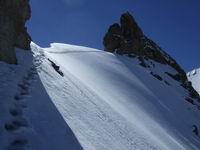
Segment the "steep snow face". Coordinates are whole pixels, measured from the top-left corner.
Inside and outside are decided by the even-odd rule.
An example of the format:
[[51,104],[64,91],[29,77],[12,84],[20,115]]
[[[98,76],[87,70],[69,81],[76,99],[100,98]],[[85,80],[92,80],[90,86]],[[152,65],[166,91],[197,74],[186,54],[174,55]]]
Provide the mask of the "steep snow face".
[[[200,128],[200,119],[199,110],[191,104],[184,100],[188,94],[180,84],[165,74],[165,71],[175,75],[175,70],[168,66],[152,62],[148,64],[154,66],[151,69],[140,67],[138,59],[113,54],[99,50],[85,47],[64,44],[52,43],[50,48],[41,48],[33,43],[31,45],[33,54],[17,50],[19,65],[9,65],[0,62],[0,145],[0,149],[53,150],[77,150],[81,149],[92,150],[134,150],[138,149],[153,150],[169,149],[182,150],[198,150],[200,146],[199,137],[192,132],[193,125]],[[155,76],[157,74],[162,75],[162,80]]]
[[32,43],[32,48],[36,62],[39,61],[38,73],[43,84],[53,103],[54,103],[64,119],[74,133],[84,149],[93,150],[91,149],[100,150],[104,149],[112,150],[121,149],[119,150],[136,149],[188,149],[197,149],[200,145],[199,138],[192,131],[192,125],[200,126],[199,117],[199,111],[184,99],[187,94],[185,90],[181,87],[179,83],[167,76],[164,76],[165,71],[172,73],[176,71],[168,66],[159,64],[155,62],[156,66],[153,71],[162,74],[163,72],[164,79],[160,81],[150,74],[151,71],[138,65],[138,60],[134,58],[129,58],[90,48],[63,44],[53,43],[50,48],[41,48]]
[[190,72],[187,73],[188,79],[188,80],[192,82],[192,85],[199,94],[200,94],[200,67],[199,69],[195,69]]
[[25,51],[17,48],[16,52],[18,61],[18,65],[9,65],[0,61],[0,150],[23,150],[21,149],[30,150],[66,150],[67,147],[71,150],[81,150],[82,148],[71,130],[49,97],[38,75],[36,68],[39,67],[39,61],[33,61],[33,57],[31,51]]

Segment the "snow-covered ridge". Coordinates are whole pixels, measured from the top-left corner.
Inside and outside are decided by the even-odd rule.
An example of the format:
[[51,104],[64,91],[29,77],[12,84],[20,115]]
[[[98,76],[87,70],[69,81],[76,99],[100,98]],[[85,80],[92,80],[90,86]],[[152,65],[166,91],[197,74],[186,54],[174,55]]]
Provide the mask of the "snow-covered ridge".
[[188,79],[189,80],[192,82],[192,85],[200,95],[200,67],[199,69],[195,69],[190,72],[187,73]]
[[44,48],[44,50],[48,51],[50,53],[64,53],[75,52],[73,53],[78,52],[101,52],[103,51],[92,48],[82,46],[78,46],[69,44],[57,43],[51,43],[50,45],[50,49],[48,48]]
[[[183,99],[187,94],[183,88],[175,81],[164,75],[164,71],[175,73],[174,69],[162,64],[157,64],[153,71],[156,73],[163,73],[164,79],[170,83],[170,85],[165,84],[164,81],[160,81],[151,75],[149,70],[138,65],[138,60],[133,58],[129,58],[85,47],[53,43],[50,48],[43,49],[45,56],[44,62],[41,66],[40,77],[50,97],[74,133],[84,149],[162,149],[195,149],[200,143],[196,139],[191,130],[194,124],[199,125],[199,114],[193,115],[198,110],[193,110],[192,106]],[[54,62],[64,74],[64,77],[60,76],[51,66],[48,59]],[[42,70],[48,70],[48,72]]]
[[[9,74],[2,79],[4,82],[8,80],[10,84],[0,87],[0,98],[3,100],[2,93],[9,95],[6,101],[1,101],[0,111],[8,117],[8,120],[0,115],[0,149],[4,149],[10,145],[15,148],[21,146],[22,148],[35,150],[54,149],[65,150],[67,148],[76,150],[80,149],[93,150],[133,150],[137,149],[152,150],[170,149],[181,150],[197,150],[200,145],[199,137],[192,132],[192,128],[195,124],[199,129],[200,123],[200,119],[199,111],[184,99],[188,94],[180,84],[165,74],[166,71],[175,75],[176,71],[168,65],[163,65],[155,62],[149,63],[153,67],[148,69],[140,66],[137,58],[131,58],[90,48],[65,44],[54,43],[48,48],[42,48],[33,43],[31,44],[33,56],[33,59],[29,52],[28,63],[24,63],[25,56],[18,60],[22,62],[19,67],[17,67],[19,74],[11,73],[5,69],[0,70],[4,74]],[[17,94],[21,99],[17,103],[23,102],[27,108],[22,108],[23,116],[29,124],[25,127],[20,125],[16,131],[21,134],[15,135],[15,132],[11,132],[4,128],[5,124],[12,122],[14,117],[9,114],[10,109],[16,106],[16,100],[12,99]],[[23,88],[24,83],[28,89],[22,97]],[[33,67],[33,78],[26,77],[26,75],[32,75],[29,71]],[[158,74],[162,76],[162,80],[155,76]]]

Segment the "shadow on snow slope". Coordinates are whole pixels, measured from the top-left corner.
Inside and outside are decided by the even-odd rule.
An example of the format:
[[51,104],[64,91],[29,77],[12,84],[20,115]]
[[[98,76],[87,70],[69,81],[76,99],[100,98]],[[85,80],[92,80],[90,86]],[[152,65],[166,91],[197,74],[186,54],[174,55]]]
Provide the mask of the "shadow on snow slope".
[[[52,102],[45,89],[35,69],[39,67],[40,63],[34,61],[31,52],[25,52],[21,50],[17,50],[17,54],[19,62],[19,65],[8,65],[4,63],[0,63],[1,68],[0,73],[0,80],[1,84],[0,93],[0,109],[1,113],[0,118],[0,149],[8,149],[12,150],[16,149],[39,150],[64,150],[68,149],[73,150],[78,150],[82,148],[70,128],[64,120],[60,113]],[[28,70],[32,69],[32,71]]]

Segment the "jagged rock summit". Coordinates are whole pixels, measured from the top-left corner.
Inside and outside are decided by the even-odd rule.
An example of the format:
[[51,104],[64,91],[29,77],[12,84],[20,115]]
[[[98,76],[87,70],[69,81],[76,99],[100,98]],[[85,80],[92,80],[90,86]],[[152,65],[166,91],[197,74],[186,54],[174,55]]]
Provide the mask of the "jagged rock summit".
[[120,24],[116,23],[111,26],[108,31],[104,39],[104,42],[105,50],[111,52],[117,51],[116,52],[121,54],[124,53],[130,53],[134,52],[135,53],[139,53],[139,51],[138,51],[142,46],[142,40],[144,36],[142,31],[137,24],[134,19],[130,14],[131,13],[127,12],[121,16],[120,20]]
[[20,48],[26,50],[30,50],[30,46],[31,38],[27,32],[27,28],[25,26],[26,21],[30,19],[31,15],[31,9],[29,4],[29,0],[0,0],[0,60],[12,64],[16,64],[17,60],[15,54],[15,47]]
[[[172,67],[176,72],[177,73],[173,74],[170,72],[165,72],[165,74],[169,76],[171,78],[179,82],[180,82],[181,86],[182,86],[189,91],[189,95],[191,98],[195,98],[199,99],[199,95],[198,94],[194,89],[191,84],[188,80],[185,72],[175,60],[168,54],[164,51],[154,42],[144,35],[143,31],[140,28],[133,17],[129,12],[123,13],[120,19],[120,23],[115,23],[111,25],[106,34],[103,41],[105,51],[116,53],[122,55],[126,54],[130,57],[137,57],[140,62],[140,65],[149,69],[155,65],[151,66],[149,64],[150,61],[152,64],[152,60],[155,62]],[[161,75],[155,74],[152,71],[151,74],[160,80],[162,79]]]

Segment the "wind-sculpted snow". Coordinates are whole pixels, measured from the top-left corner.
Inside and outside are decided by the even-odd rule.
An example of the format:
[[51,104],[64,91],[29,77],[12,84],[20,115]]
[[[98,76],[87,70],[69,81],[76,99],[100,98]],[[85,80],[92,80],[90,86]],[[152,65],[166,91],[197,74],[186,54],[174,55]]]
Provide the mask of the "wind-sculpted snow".
[[50,53],[72,53],[87,52],[101,52],[103,51],[87,47],[79,46],[72,45],[68,44],[56,43],[52,43],[51,45],[51,49],[47,48],[44,49],[46,50]]
[[[49,96],[66,122],[70,127],[83,147],[88,150],[95,149],[99,150],[106,149],[110,150],[145,149],[198,149],[197,147],[200,146],[199,138],[191,132],[194,124],[199,126],[199,117],[198,110],[194,110],[184,99],[187,94],[181,86],[176,81],[172,80],[166,76],[166,80],[171,83],[169,85],[159,81],[152,76],[148,70],[138,65],[138,60],[133,58],[129,58],[85,47],[54,43],[50,48],[37,48],[44,51],[44,59],[38,72],[41,80]],[[160,72],[166,70],[173,73],[174,70],[168,66],[163,66],[156,63],[157,67],[154,71]],[[54,62],[64,74],[65,76],[60,76],[51,65],[48,59]]]

